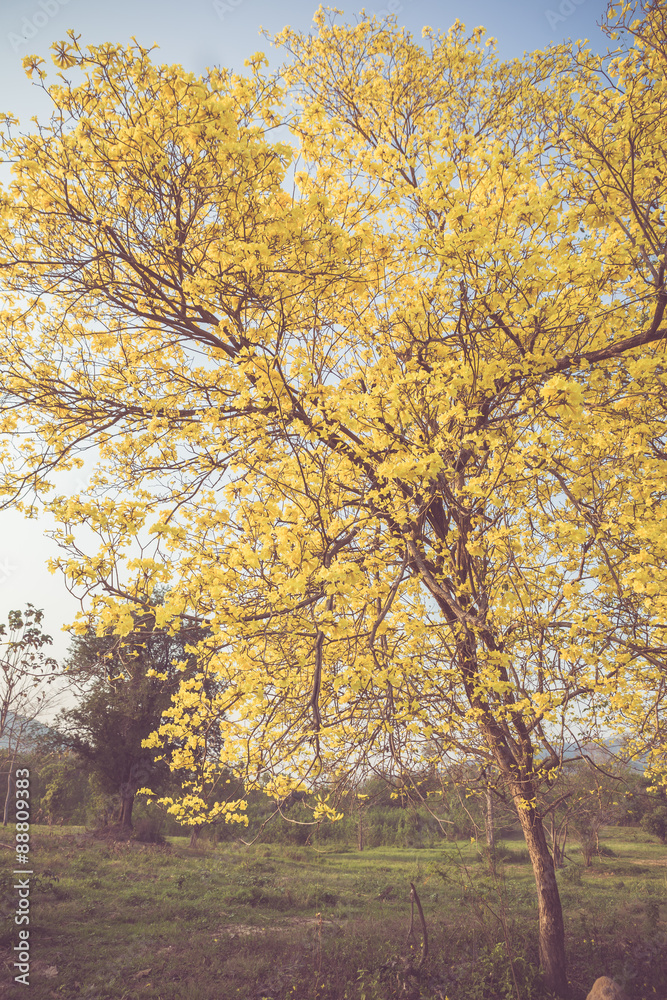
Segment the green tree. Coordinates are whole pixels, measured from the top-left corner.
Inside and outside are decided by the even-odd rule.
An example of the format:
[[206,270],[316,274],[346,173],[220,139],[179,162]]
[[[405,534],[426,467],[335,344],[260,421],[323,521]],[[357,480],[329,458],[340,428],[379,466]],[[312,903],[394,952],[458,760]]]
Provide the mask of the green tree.
[[142,744],[158,728],[175,692],[183,680],[196,673],[197,657],[186,647],[201,638],[202,629],[184,629],[177,635],[155,628],[155,611],[134,613],[132,630],[122,638],[115,635],[98,635],[93,631],[75,638],[66,661],[66,673],[81,691],[77,706],[60,713],[57,724],[61,740],[98,779],[104,791],[120,797],[119,825],[128,829],[132,828],[132,811],[137,789],[149,784],[159,787],[168,783],[169,771],[161,753],[160,759]]
[[660,839],[663,843],[667,843],[667,791],[663,786],[646,791],[645,804],[640,823],[642,828]]
[[19,755],[35,746],[41,735],[37,718],[58,696],[49,686],[56,676],[57,661],[45,654],[44,648],[52,643],[52,638],[41,630],[43,612],[28,602],[25,612],[15,610],[9,612],[7,625],[0,623],[0,752],[2,756],[2,767],[6,769],[6,789],[4,797],[3,824],[8,822],[14,769]]
[[39,783],[42,790],[39,803],[40,809],[50,824],[57,819],[66,823],[82,824],[86,822],[87,811],[91,797],[90,778],[83,761],[71,752],[64,752],[43,763],[39,770]]

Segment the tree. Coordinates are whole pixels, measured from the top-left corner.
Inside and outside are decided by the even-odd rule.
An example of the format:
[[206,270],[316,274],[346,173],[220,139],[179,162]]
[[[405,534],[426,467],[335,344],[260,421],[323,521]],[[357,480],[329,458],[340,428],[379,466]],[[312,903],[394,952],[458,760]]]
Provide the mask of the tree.
[[189,680],[195,672],[196,658],[185,650],[196,633],[192,628],[176,635],[155,627],[155,613],[144,611],[133,616],[133,629],[122,639],[115,635],[98,635],[90,631],[74,640],[66,663],[67,673],[73,684],[82,690],[75,707],[60,713],[57,723],[62,743],[95,775],[105,793],[120,796],[118,823],[129,831],[132,827],[132,814],[135,797],[139,789],[151,782],[157,787],[166,783],[169,773],[166,765],[144,746],[145,741],[159,726],[182,679]]
[[649,806],[642,816],[641,821],[641,828],[658,837],[663,843],[667,843],[667,795],[663,787],[654,791],[653,796],[646,796],[649,800]]
[[[491,769],[514,803],[533,865],[538,900],[540,957],[548,989],[567,990],[562,910],[544,826],[543,788],[562,765],[565,743],[595,737],[610,720],[651,743],[653,769],[667,768],[663,709],[665,685],[665,309],[664,149],[667,93],[662,83],[667,31],[661,3],[610,8],[608,33],[617,48],[604,59],[570,44],[501,64],[479,30],[425,31],[425,48],[391,23],[336,24],[320,10],[312,37],[286,30],[276,39],[290,54],[282,80],[265,76],[257,54],[246,78],[216,69],[200,80],[178,67],[153,65],[146,48],[81,47],[75,35],[55,46],[54,60],[82,80],[49,87],[54,117],[31,135],[15,134],[16,120],[7,116],[4,147],[16,177],[2,197],[0,256],[6,286],[3,429],[22,428],[20,457],[6,449],[5,496],[18,504],[30,489],[60,522],[61,565],[71,585],[92,594],[92,610],[121,635],[132,629],[130,608],[160,582],[171,587],[156,624],[205,623],[219,688],[199,701],[196,720],[218,721],[223,763],[276,796],[313,782],[323,768],[343,779],[366,766],[396,774],[464,755]],[[50,470],[72,467],[94,443],[101,458],[88,490],[75,497],[47,497]],[[174,718],[187,741],[191,691],[184,685]],[[81,527],[101,538],[98,552],[81,548]],[[41,60],[30,56],[27,67],[46,86]],[[280,124],[291,129],[291,144],[273,139]]]
[[663,843],[667,843],[667,790],[664,786],[658,787],[650,787],[651,783],[644,774],[635,772],[629,775],[627,779],[620,825],[636,826],[640,825],[643,829],[659,838]]
[[14,768],[21,753],[33,747],[40,734],[37,718],[55,699],[48,686],[54,678],[57,665],[56,660],[44,654],[43,647],[51,644],[52,638],[41,631],[43,612],[28,602],[25,612],[17,610],[9,612],[7,625],[0,623],[0,689],[0,742],[7,771],[7,780],[3,812],[3,825],[8,823]]
[[560,868],[563,864],[568,833],[574,834],[574,838],[578,841],[585,866],[590,868],[594,855],[599,852],[599,832],[602,826],[612,823],[621,817],[622,811],[618,801],[623,797],[627,776],[623,769],[617,766],[614,757],[610,752],[594,748],[592,754],[566,763],[553,787],[553,795],[548,807],[550,814],[550,836],[555,864]]
[[39,774],[41,793],[39,811],[36,818],[43,816],[50,825],[55,821],[78,825],[86,823],[86,813],[92,797],[90,783],[90,775],[86,773],[85,762],[70,752],[65,752],[50,759],[40,767]]

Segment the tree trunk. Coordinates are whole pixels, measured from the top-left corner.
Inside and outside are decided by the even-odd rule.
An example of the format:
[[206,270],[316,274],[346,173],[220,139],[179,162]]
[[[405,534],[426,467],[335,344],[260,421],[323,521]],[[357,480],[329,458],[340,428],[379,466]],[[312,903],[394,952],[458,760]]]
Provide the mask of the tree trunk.
[[560,831],[557,825],[554,816],[552,812],[550,824],[551,828],[552,854],[555,869],[561,868],[563,864],[563,859],[560,842]]
[[532,865],[537,889],[539,929],[539,945],[540,963],[547,989],[561,996],[566,996],[568,991],[566,967],[563,915],[552,856],[548,846],[541,818],[521,795],[514,795],[518,813]]
[[359,811],[358,818],[358,850],[363,852],[364,846],[363,820],[361,811]]
[[[480,728],[493,755],[501,778],[511,793],[521,825],[533,868],[538,902],[539,952],[541,970],[547,991],[563,997],[568,995],[566,968],[564,922],[553,859],[547,843],[542,818],[535,808],[538,783],[534,783],[533,756],[530,734],[525,721],[517,710],[512,720],[519,742],[510,738],[507,724],[499,722],[473,683],[473,678],[479,677],[475,637],[466,626],[457,646],[459,665],[466,684],[466,691],[471,707],[480,713]],[[497,648],[493,634],[489,634],[486,639],[490,647]],[[507,674],[501,673],[502,681],[507,680]]]
[[9,810],[12,786],[12,778],[15,760],[12,760],[8,773],[7,780],[7,789],[4,806],[3,817],[3,826],[7,826],[8,820]]
[[129,795],[123,795],[121,799],[121,808],[119,820],[120,826],[128,829],[132,829],[132,813],[135,795],[131,794]]
[[485,823],[486,841],[488,849],[492,855],[495,850],[494,808],[494,802],[489,784],[486,787],[486,816]]
[[568,825],[566,821],[564,828],[561,841],[560,842],[560,859],[561,867],[564,863],[566,842],[568,833]]
[[200,826],[192,826],[191,829],[190,839],[188,844],[189,848],[194,848],[197,844],[201,828]]

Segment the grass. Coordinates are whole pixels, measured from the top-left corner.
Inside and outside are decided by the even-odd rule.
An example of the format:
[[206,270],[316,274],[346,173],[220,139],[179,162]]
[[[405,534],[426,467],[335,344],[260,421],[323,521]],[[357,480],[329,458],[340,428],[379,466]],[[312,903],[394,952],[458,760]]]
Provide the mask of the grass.
[[[210,845],[188,850],[186,838],[171,838],[165,847],[95,840],[80,828],[33,828],[31,838],[31,998],[84,998],[88,1000],[283,1000],[381,1000],[397,996],[430,1000],[518,1000],[542,999],[537,968],[533,874],[519,843],[500,850],[499,877],[494,879],[474,843],[443,844],[439,849],[382,848],[325,852],[306,847]],[[604,830],[604,853],[589,870],[579,864],[576,851],[558,876],[565,913],[572,995],[583,999],[599,974],[611,975],[623,984],[631,1000],[664,1000],[667,995],[667,872],[665,847],[642,831],[610,828]],[[410,921],[409,882],[417,886],[429,931],[430,953],[419,978],[405,973],[406,937]],[[17,929],[13,923],[12,855],[3,849],[1,956],[10,984]],[[0,985],[0,996],[13,995],[19,987]],[[412,942],[412,955],[419,957],[420,934]],[[12,830],[8,826],[3,841],[10,843]]]

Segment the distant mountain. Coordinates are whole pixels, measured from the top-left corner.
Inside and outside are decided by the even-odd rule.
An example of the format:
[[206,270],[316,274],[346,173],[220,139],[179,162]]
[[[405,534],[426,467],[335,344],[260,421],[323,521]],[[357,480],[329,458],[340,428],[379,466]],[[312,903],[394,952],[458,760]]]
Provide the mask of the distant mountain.
[[597,763],[602,765],[620,761],[624,761],[631,770],[641,772],[645,771],[646,761],[645,756],[627,761],[624,740],[617,736],[608,738],[603,741],[578,744],[574,742],[565,748],[563,757],[565,761],[579,758],[584,753]]
[[9,746],[9,742],[12,731],[18,731],[22,721],[26,721],[21,738],[21,745],[23,750],[27,750],[47,737],[56,735],[55,731],[49,726],[37,720],[22,720],[22,716],[9,712],[4,733],[0,738],[0,750],[5,749]]

